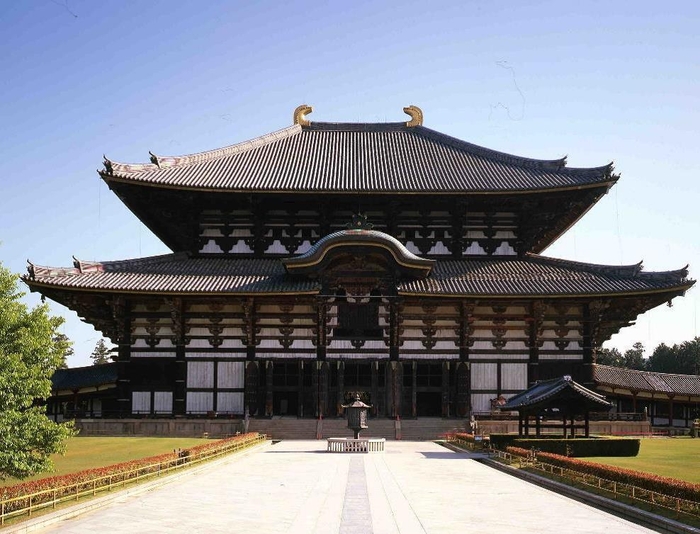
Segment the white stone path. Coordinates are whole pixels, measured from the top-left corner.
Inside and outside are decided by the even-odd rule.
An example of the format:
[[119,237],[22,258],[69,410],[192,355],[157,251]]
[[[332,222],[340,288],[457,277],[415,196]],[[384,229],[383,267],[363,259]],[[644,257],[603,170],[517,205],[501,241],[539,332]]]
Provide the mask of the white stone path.
[[456,453],[430,442],[387,442],[385,453],[361,454],[326,453],[323,441],[284,441],[246,456],[218,462],[140,495],[126,496],[105,507],[51,526],[41,532],[130,534],[165,533],[204,533],[389,534],[485,532],[489,534],[510,533],[595,533],[620,534],[652,531],[505,474],[476,462],[466,453]]

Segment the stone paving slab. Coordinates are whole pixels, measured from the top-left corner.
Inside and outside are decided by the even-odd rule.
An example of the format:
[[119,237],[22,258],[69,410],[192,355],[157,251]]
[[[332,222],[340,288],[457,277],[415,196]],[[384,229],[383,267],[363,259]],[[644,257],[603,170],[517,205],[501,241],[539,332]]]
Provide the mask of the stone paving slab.
[[630,533],[653,532],[645,528],[482,465],[471,454],[454,452],[430,442],[387,442],[385,453],[361,454],[325,453],[325,441],[284,441],[249,455],[220,462],[137,496],[125,496],[106,507],[54,525],[42,531],[69,534],[105,532],[112,534],[156,533],[254,533],[383,534],[454,533],[478,530],[490,533]]

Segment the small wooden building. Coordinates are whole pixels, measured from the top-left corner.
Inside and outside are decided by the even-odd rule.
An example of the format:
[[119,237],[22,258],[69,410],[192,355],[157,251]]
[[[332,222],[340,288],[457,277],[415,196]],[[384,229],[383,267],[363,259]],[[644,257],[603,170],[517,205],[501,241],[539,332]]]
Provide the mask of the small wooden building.
[[[542,428],[561,428],[564,437],[575,437],[577,429],[582,429],[586,438],[590,436],[590,413],[594,411],[607,411],[612,405],[603,396],[577,383],[570,376],[566,375],[559,378],[538,382],[522,392],[512,397],[504,404],[498,407],[502,411],[517,411],[519,421],[518,430],[519,436],[530,436],[530,420],[534,417],[535,435],[540,437]],[[558,422],[549,422],[554,420]]]
[[373,417],[466,417],[473,412],[488,412],[492,398],[511,396],[538,381],[568,374],[583,385],[592,385],[596,348],[643,312],[681,295],[694,284],[686,271],[644,272],[640,265],[602,266],[547,257],[540,254],[581,217],[619,180],[612,167],[568,168],[565,159],[535,160],[486,149],[422,126],[423,114],[415,107],[404,108],[411,120],[393,123],[337,123],[309,122],[310,106],[299,106],[292,126],[242,143],[188,156],[165,157],[151,154],[149,164],[122,164],[106,158],[100,176],[114,193],[174,252],[162,256],[93,262],[76,260],[71,267],[43,267],[32,262],[24,279],[30,289],[67,306],[117,344],[117,414],[269,417],[286,414],[302,417],[335,416],[358,390],[369,400]]
[[688,375],[642,371],[599,365],[595,365],[594,372],[596,390],[604,394],[614,405],[614,411],[618,413],[633,413],[644,414],[653,426],[661,426],[690,428],[696,418],[700,418],[700,375]]

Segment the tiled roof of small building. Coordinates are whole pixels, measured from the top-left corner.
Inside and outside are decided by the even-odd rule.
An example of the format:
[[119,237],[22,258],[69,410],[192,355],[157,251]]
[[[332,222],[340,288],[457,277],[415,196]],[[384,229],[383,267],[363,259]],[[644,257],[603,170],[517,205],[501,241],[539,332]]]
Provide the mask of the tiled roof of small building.
[[642,392],[672,393],[676,395],[700,395],[700,375],[682,375],[634,370],[595,364],[594,369],[594,379],[597,385],[602,385]]
[[186,156],[166,157],[152,155],[150,164],[124,164],[105,159],[105,170],[99,173],[107,181],[123,181],[147,185],[201,190],[255,192],[293,192],[454,193],[552,190],[612,185],[618,178],[612,172],[612,164],[594,168],[567,168],[566,158],[539,160],[515,156],[481,147],[421,126],[410,127],[403,123],[312,123],[307,126],[297,124],[273,133],[223,148]]
[[117,377],[117,367],[116,363],[109,363],[75,368],[57,369],[51,378],[52,382],[52,390],[56,391],[61,390],[69,390],[107,385],[116,383]]
[[[687,270],[648,273],[641,271],[640,265],[618,267],[587,264],[532,255],[521,257],[496,257],[436,261],[431,274],[425,279],[399,281],[398,292],[405,295],[526,296],[554,295],[575,296],[622,294],[641,294],[672,290],[683,291],[695,283],[687,278]],[[76,262],[74,268],[56,268],[31,265],[24,279],[30,286],[83,289],[99,291],[194,294],[227,294],[314,293],[320,290],[320,282],[306,278],[288,276],[280,260],[271,258],[260,259],[246,258],[198,257],[192,258],[180,253],[139,259],[105,262]]]
[[505,405],[498,407],[503,411],[519,409],[543,404],[556,399],[564,390],[568,390],[587,402],[591,404],[609,407],[610,403],[601,395],[588,389],[572,380],[570,376],[538,382],[524,391],[517,394],[509,399]]

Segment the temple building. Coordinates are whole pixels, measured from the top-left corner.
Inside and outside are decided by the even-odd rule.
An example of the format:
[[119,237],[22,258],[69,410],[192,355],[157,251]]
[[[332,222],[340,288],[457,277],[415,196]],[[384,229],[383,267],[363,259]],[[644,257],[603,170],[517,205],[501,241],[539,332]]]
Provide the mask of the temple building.
[[684,294],[693,284],[686,269],[645,273],[640,265],[604,266],[546,257],[540,254],[585,214],[619,180],[611,164],[590,168],[568,168],[565,159],[535,160],[483,148],[424,127],[422,111],[414,106],[403,108],[411,119],[394,123],[333,123],[309,121],[310,107],[301,105],[294,113],[292,126],[251,140],[207,152],[177,157],[151,155],[149,164],[125,164],[106,159],[100,176],[125,205],[173,251],[161,256],[100,262],[75,260],[72,267],[47,267],[31,264],[24,280],[31,289],[70,308],[118,346],[113,401],[99,404],[102,417],[159,416],[336,416],[357,391],[372,408],[373,417],[463,417],[490,410],[493,398],[507,399],[538,381],[568,376],[585,387],[593,387],[596,349],[616,331],[633,323],[639,314]]

